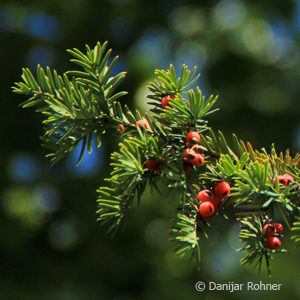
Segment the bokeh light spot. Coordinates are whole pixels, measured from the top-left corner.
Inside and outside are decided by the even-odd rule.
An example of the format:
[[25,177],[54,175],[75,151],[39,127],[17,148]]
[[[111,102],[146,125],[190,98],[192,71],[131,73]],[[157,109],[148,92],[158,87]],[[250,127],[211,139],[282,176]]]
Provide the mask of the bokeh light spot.
[[244,5],[241,1],[233,0],[223,0],[218,3],[215,8],[213,15],[214,22],[216,23],[217,27],[221,29],[222,30],[232,29],[237,27],[245,20],[246,16],[246,10]]
[[27,11],[29,12],[25,15],[24,26],[24,31],[34,36],[44,39],[49,40],[53,40],[58,38],[59,34],[60,27],[57,20],[55,18],[48,15],[42,12],[36,11]]
[[243,40],[244,44],[248,51],[257,56],[261,58],[265,58],[270,54],[272,47],[274,43],[274,35],[271,26],[265,21],[261,19],[252,19],[247,22],[243,28]]
[[52,49],[46,46],[42,45],[35,45],[35,46],[31,48],[27,55],[27,63],[30,68],[36,69],[36,67],[39,63],[42,66],[50,66],[54,65],[55,55]]
[[186,36],[202,32],[204,29],[207,22],[205,13],[200,8],[186,6],[182,6],[175,9],[171,12],[169,20],[171,28],[176,32],[181,35],[186,37]]
[[148,81],[143,82],[136,91],[134,97],[135,103],[137,106],[141,111],[145,111],[151,108],[154,107],[146,103],[151,99],[147,99],[147,95],[151,94],[148,88],[149,82],[151,80],[146,80]]
[[15,186],[10,188],[4,192],[3,203],[3,208],[6,215],[21,222],[24,225],[32,229],[36,229],[40,227],[44,223],[46,215],[44,211],[39,208],[36,204],[36,200],[33,191],[29,188],[21,186]]
[[62,29],[57,19],[41,11],[28,7],[28,8],[20,6],[9,5],[5,7],[0,10],[0,28],[6,31],[16,31],[23,32],[29,35],[45,40],[57,40],[61,34]]
[[71,220],[67,218],[64,219],[52,222],[50,227],[49,229],[48,236],[49,242],[52,247],[57,250],[62,250],[62,251],[71,249],[72,248],[77,244],[79,240],[79,236],[76,224]]
[[27,182],[25,183],[31,182],[37,179],[39,172],[39,170],[38,165],[36,160],[33,156],[26,154],[19,154],[14,157],[11,162],[9,172],[12,179],[17,182]]
[[250,106],[256,110],[266,112],[264,113],[271,114],[282,113],[288,109],[288,99],[287,99],[285,94],[278,88],[271,86],[262,86],[264,87],[257,88],[254,92],[252,96],[253,97],[249,97],[248,102]]
[[54,211],[59,208],[60,202],[59,195],[57,189],[53,185],[44,183],[46,184],[41,184],[37,186],[34,192],[34,195],[36,200],[36,204],[39,208],[41,210],[47,213],[49,213]]
[[185,63],[191,70],[195,65],[199,68],[197,69],[200,70],[204,67],[206,60],[206,50],[202,44],[201,46],[201,43],[194,41],[185,41],[185,42],[181,44],[176,52],[176,62],[177,66],[181,66]]
[[168,67],[171,60],[170,55],[171,43],[169,35],[166,32],[154,30],[149,30],[138,40],[136,44],[132,49],[130,53],[130,56],[135,65],[139,65],[141,69],[146,69],[144,68],[150,69],[153,65],[153,67],[160,66],[160,68],[164,68]]

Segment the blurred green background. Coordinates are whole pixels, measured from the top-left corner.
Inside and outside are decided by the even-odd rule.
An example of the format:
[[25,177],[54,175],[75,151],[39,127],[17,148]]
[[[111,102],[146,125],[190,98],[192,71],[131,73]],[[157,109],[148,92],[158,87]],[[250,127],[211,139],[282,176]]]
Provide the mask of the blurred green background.
[[[20,81],[21,68],[27,66],[34,71],[38,63],[44,67],[48,65],[60,73],[73,68],[65,49],[75,47],[83,50],[86,43],[93,47],[98,42],[108,40],[115,55],[121,55],[116,71],[128,71],[128,75],[121,87],[130,92],[122,101],[132,107],[145,108],[146,86],[156,68],[167,68],[171,62],[178,68],[184,63],[190,66],[198,65],[201,76],[198,84],[205,94],[220,94],[220,111],[210,118],[210,126],[222,130],[228,138],[233,131],[243,139],[251,141],[256,148],[269,147],[274,141],[278,150],[290,149],[294,154],[300,149],[299,97],[300,85],[300,0],[231,0],[213,1],[157,0],[148,1],[126,0],[30,0],[26,1],[2,0],[0,6],[1,71],[0,76],[1,151],[0,160],[1,179],[0,240],[0,299],[64,299],[80,300],[84,299],[141,300],[160,299],[272,299],[300,299],[299,252],[289,241],[287,231],[282,246],[289,249],[288,254],[277,255],[272,267],[273,275],[270,280],[264,273],[258,274],[251,268],[239,265],[240,256],[234,252],[240,245],[237,226],[216,218],[208,240],[202,242],[202,260],[200,272],[193,264],[176,258],[167,239],[167,217],[172,215],[172,200],[147,192],[139,209],[132,211],[125,229],[112,238],[106,234],[106,228],[96,223],[96,189],[109,174],[108,159],[118,141],[104,138],[103,148],[85,156],[83,163],[75,169],[78,151],[51,169],[40,142],[42,117],[33,110],[22,110],[17,105],[26,99],[10,92],[14,81]],[[244,283],[248,281],[283,283],[281,291],[233,292],[197,292],[193,286],[198,280],[207,281]]]

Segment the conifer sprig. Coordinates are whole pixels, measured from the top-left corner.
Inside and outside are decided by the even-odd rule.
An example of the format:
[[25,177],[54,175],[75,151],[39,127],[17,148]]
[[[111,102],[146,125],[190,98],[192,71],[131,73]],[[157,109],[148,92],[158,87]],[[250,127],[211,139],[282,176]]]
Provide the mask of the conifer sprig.
[[170,240],[171,240],[177,243],[177,247],[175,248],[176,254],[182,257],[188,255],[192,258],[200,262],[200,239],[197,232],[197,214],[195,213],[185,214],[181,212],[177,214],[176,218],[171,222],[173,222],[170,226]]
[[[74,57],[70,60],[81,68],[59,75],[48,67],[44,70],[38,65],[35,77],[28,68],[23,68],[22,81],[14,84],[13,91],[24,95],[29,99],[22,103],[23,108],[37,106],[37,111],[45,115],[43,144],[52,151],[48,154],[53,164],[62,159],[81,143],[81,151],[78,161],[80,163],[85,151],[92,152],[92,140],[96,139],[99,148],[102,137],[109,128],[114,128],[116,134],[120,136],[119,150],[112,153],[110,165],[111,169],[110,177],[105,180],[105,185],[98,189],[98,220],[102,223],[110,223],[110,232],[115,232],[125,221],[130,209],[140,203],[144,191],[148,185],[158,190],[158,183],[163,181],[170,191],[174,191],[178,210],[170,221],[170,239],[176,243],[176,254],[200,259],[200,241],[208,236],[205,230],[214,226],[212,218],[203,217],[200,212],[201,201],[197,194],[205,189],[212,201],[219,201],[220,206],[215,203],[215,214],[219,214],[224,222],[239,222],[241,226],[240,238],[246,245],[239,250],[247,253],[240,263],[256,264],[260,270],[264,260],[270,274],[270,262],[275,254],[286,250],[274,250],[279,244],[277,239],[272,246],[264,230],[265,222],[279,216],[282,223],[294,233],[292,240],[299,245],[300,187],[300,153],[292,157],[288,150],[278,155],[273,144],[269,154],[265,148],[256,151],[249,142],[245,143],[234,135],[231,142],[226,140],[221,131],[215,132],[209,127],[207,118],[218,109],[213,108],[218,97],[212,95],[207,98],[203,95],[199,87],[192,89],[199,76],[196,72],[196,66],[191,70],[184,64],[178,74],[172,64],[168,70],[156,70],[154,80],[149,85],[148,103],[152,108],[144,114],[138,111],[133,112],[118,100],[128,92],[117,90],[126,73],[113,74],[113,69],[119,57],[111,58],[112,50],[107,50],[107,42],[102,44],[98,42],[93,49],[86,45],[85,53],[77,49],[67,50]],[[215,193],[216,184],[224,182],[231,187],[231,194],[219,199]],[[187,141],[187,136],[190,132],[198,134],[199,141],[195,144]],[[196,155],[202,158],[205,163],[192,164],[189,160]],[[290,176],[289,183],[279,182],[279,176]],[[195,153],[191,156],[184,157],[186,151]]]
[[240,238],[245,244],[245,246],[237,250],[238,252],[243,251],[247,254],[240,260],[241,264],[250,264],[250,265],[254,264],[254,267],[260,271],[264,261],[267,268],[268,274],[271,275],[271,269],[270,262],[272,259],[272,252],[286,252],[286,250],[270,250],[266,248],[266,237],[262,233],[263,225],[263,221],[262,217],[251,216],[247,218],[240,220],[241,224]]

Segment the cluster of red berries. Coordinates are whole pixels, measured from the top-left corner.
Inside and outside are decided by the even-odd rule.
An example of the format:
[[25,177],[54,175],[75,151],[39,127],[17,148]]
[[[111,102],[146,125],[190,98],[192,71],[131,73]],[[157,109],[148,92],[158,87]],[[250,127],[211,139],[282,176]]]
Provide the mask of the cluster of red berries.
[[[187,134],[186,138],[186,142],[191,148],[185,149],[183,156],[184,163],[183,168],[184,172],[187,173],[191,170],[191,165],[198,167],[203,165],[205,160],[196,146],[200,143],[200,136],[198,132],[191,131]],[[149,159],[145,163],[148,170],[161,173],[161,164],[157,160]],[[162,98],[161,102],[161,106],[166,109],[171,99],[176,98],[172,95],[167,95]],[[136,122],[136,127],[143,127],[146,129],[150,128],[148,121],[144,118]],[[124,125],[119,125],[117,129],[121,132],[125,131]]]
[[[189,132],[186,136],[186,143],[193,148],[189,148],[185,149],[183,156],[183,164],[184,162],[183,168],[185,173],[189,172],[191,168],[191,165],[198,167],[203,165],[205,160],[203,156],[197,150],[196,146],[199,144],[200,140],[200,135],[196,132]],[[146,167],[151,171],[155,171],[161,173],[161,168],[160,163],[156,160],[147,160],[146,163]],[[146,129],[148,124],[140,121],[144,121],[148,122],[145,120],[139,120],[137,126],[145,126]]]
[[183,166],[184,172],[187,173],[191,170],[191,165],[198,167],[203,165],[205,161],[204,157],[201,154],[198,145],[200,142],[201,137],[200,136],[198,132],[190,131],[186,136],[186,143],[192,148],[189,148],[185,149],[183,156],[184,165]]
[[262,233],[267,235],[266,245],[268,249],[275,250],[281,247],[281,244],[280,235],[283,231],[283,225],[279,223],[269,223],[264,226],[262,230]]
[[205,221],[209,221],[213,218],[214,214],[222,208],[222,200],[230,195],[231,188],[228,182],[220,182],[215,186],[214,190],[214,194],[212,191],[208,190],[203,190],[198,193],[197,197],[200,203],[199,208],[199,212],[202,217]]

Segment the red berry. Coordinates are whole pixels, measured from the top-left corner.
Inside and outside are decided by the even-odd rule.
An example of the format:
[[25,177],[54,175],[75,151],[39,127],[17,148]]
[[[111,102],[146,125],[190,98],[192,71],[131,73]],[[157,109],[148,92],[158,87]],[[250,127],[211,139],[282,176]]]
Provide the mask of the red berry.
[[276,230],[274,224],[267,224],[263,227],[262,232],[264,234],[268,233],[267,234],[268,238],[270,235],[270,237],[274,236]]
[[285,175],[280,175],[278,176],[278,180],[279,184],[282,184],[284,186],[288,186],[289,184],[294,182],[295,181],[293,177],[294,176],[292,176],[289,174],[283,174]]
[[276,233],[281,234],[283,231],[283,225],[279,223],[273,223],[274,228],[275,226],[275,231]]
[[168,105],[170,100],[176,98],[172,95],[168,95],[164,97],[163,98],[161,102],[162,107],[164,108]]
[[195,157],[191,162],[194,166],[198,167],[203,165],[205,161],[204,157],[200,154],[198,154],[196,153]]
[[273,250],[275,250],[281,247],[281,242],[279,238],[274,236],[270,237],[268,237],[266,243],[267,248]]
[[188,163],[192,163],[194,159],[196,156],[196,154],[194,150],[187,148],[189,149],[185,149],[183,156],[184,161]]
[[293,177],[294,176],[292,176],[289,174],[285,174],[283,175],[285,178],[288,186],[291,182],[292,183],[295,181]]
[[202,216],[206,218],[213,216],[213,215],[215,211],[214,205],[210,202],[206,201],[208,202],[202,202],[199,207],[199,211],[201,215]]
[[186,142],[192,146],[199,143],[201,138],[200,139],[200,134],[199,136],[198,132],[192,132],[194,131],[190,132],[186,135]]
[[209,190],[204,190],[200,191],[197,195],[197,197],[200,202],[204,202],[208,201],[212,202],[214,197],[213,193]]
[[214,216],[215,215],[211,215],[213,216],[207,217],[202,216],[202,217],[206,222],[211,220]]
[[231,189],[229,183],[227,182],[219,182],[215,187],[214,192],[215,190],[215,193],[218,198],[225,198],[229,196],[230,194]]
[[282,184],[284,186],[288,186],[287,180],[285,176],[284,175],[280,175],[279,174],[278,179],[279,184]]
[[124,133],[125,131],[125,126],[123,125],[118,125],[118,127],[117,128],[119,132]]
[[154,160],[147,160],[146,163],[146,167],[151,171],[155,171],[160,173],[161,172],[161,168],[158,161]]
[[147,129],[149,126],[149,124],[147,120],[143,118],[144,119],[142,119],[138,121],[137,120],[136,126],[139,127],[141,126]]

